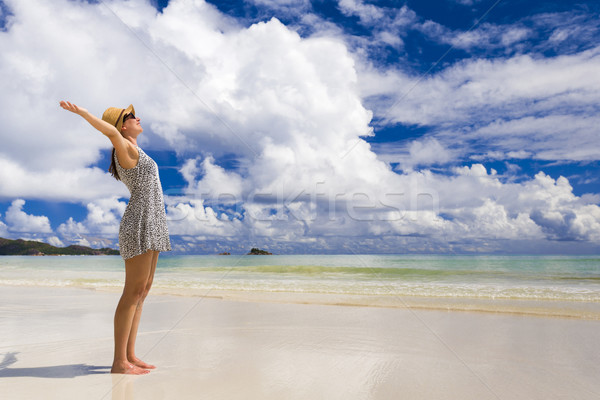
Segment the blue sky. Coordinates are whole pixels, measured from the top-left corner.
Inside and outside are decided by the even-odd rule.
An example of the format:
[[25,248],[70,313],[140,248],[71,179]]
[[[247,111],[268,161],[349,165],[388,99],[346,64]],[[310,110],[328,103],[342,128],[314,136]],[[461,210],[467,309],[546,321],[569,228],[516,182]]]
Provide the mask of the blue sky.
[[442,1],[283,0],[211,1],[192,0],[30,1],[0,0],[0,66],[4,77],[0,99],[4,126],[0,131],[0,237],[41,240],[57,245],[79,244],[116,247],[119,221],[127,203],[128,191],[106,173],[111,143],[82,121],[58,108],[58,100],[69,99],[100,116],[106,107],[134,105],[145,129],[139,143],[159,164],[173,244],[177,253],[245,252],[252,246],[279,253],[597,253],[600,248],[599,122],[600,8],[599,2],[446,0]]

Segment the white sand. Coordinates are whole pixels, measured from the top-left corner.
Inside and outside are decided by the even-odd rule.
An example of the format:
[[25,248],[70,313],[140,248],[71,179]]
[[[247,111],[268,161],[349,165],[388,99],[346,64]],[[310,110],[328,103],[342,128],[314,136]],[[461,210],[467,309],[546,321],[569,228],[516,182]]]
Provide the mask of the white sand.
[[150,295],[146,302],[138,344],[138,356],[159,367],[148,375],[135,377],[108,374],[112,358],[112,318],[119,294],[67,288],[0,287],[0,399],[352,399],[600,399],[600,321],[500,314],[382,308],[230,301],[205,298]]

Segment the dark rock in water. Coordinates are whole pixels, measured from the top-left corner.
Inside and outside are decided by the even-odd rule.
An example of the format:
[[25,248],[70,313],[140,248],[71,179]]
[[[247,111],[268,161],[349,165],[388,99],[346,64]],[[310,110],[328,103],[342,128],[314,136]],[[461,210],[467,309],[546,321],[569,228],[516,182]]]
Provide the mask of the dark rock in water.
[[272,253],[256,248],[252,248],[249,253],[246,254],[248,255],[272,255]]
[[220,252],[222,253],[218,253],[218,255],[230,255],[230,253],[228,252]]

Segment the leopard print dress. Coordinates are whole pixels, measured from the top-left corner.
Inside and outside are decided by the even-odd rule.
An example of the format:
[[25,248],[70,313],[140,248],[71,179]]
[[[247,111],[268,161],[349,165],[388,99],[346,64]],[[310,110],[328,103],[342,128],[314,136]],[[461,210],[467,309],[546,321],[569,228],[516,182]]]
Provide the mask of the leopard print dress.
[[127,170],[120,166],[115,152],[115,164],[120,178],[129,190],[131,196],[120,224],[119,235],[119,247],[122,258],[126,260],[144,253],[149,250],[162,251],[170,251],[171,247],[166,218],[163,195],[156,162],[143,151],[140,147],[136,146],[139,153],[139,159],[136,166]]

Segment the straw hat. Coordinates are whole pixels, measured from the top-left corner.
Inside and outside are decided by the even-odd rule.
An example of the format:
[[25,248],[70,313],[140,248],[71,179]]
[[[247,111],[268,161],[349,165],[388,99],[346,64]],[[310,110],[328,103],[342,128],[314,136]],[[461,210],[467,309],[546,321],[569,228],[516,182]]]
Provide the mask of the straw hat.
[[116,127],[116,128],[120,133],[123,122],[123,116],[129,113],[135,114],[134,106],[130,104],[127,108],[123,109],[121,108],[111,107],[107,108],[103,114],[102,119],[107,122]]

